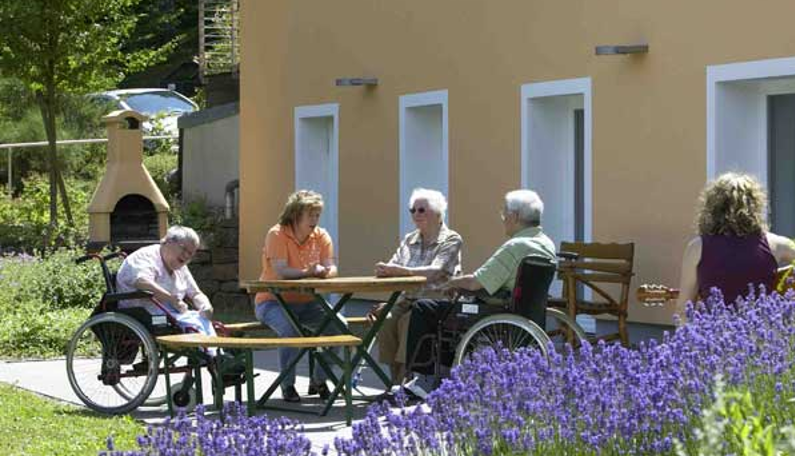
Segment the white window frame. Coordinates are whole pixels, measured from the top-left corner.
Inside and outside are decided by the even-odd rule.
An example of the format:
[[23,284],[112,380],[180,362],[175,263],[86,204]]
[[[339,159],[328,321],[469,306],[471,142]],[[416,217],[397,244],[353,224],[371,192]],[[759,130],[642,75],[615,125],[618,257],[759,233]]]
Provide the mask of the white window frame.
[[323,195],[327,206],[333,207],[336,212],[335,216],[330,225],[325,227],[331,234],[335,244],[335,253],[339,251],[339,145],[339,103],[334,103],[325,104],[298,106],[294,108],[294,185],[297,189],[300,171],[298,164],[300,129],[301,120],[314,118],[331,117],[333,122],[331,146],[331,162],[332,180],[331,185],[334,190],[331,195]]
[[[581,95],[583,99],[584,122],[583,167],[583,239],[586,243],[592,240],[592,100],[591,77],[578,78],[522,84],[520,93],[521,121],[520,127],[521,135],[521,182],[522,188],[528,188],[530,184],[529,179],[529,170],[532,165],[530,157],[530,138],[531,134],[529,122],[529,100],[537,98],[560,96]],[[562,240],[554,240],[558,243]],[[544,195],[540,195],[543,200]]]
[[[399,103],[399,199],[399,216],[401,235],[407,233],[402,233],[403,227],[409,226],[411,221],[407,209],[412,188],[408,188],[406,177],[409,172],[406,161],[406,113],[408,109],[417,107],[441,105],[442,109],[442,164],[445,171],[443,178],[443,188],[435,189],[441,192],[449,199],[449,135],[448,112],[448,90],[440,90],[409,94],[400,96]],[[448,207],[446,218],[448,225],[450,222],[450,211]]]

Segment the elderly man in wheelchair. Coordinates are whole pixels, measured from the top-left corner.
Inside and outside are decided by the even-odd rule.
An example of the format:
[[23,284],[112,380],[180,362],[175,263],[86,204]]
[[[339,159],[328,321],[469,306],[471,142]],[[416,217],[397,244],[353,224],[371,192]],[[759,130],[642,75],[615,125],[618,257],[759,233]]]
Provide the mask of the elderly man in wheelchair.
[[584,338],[584,333],[562,312],[546,309],[547,294],[556,269],[557,258],[555,244],[542,230],[541,221],[544,206],[539,196],[531,190],[515,190],[506,194],[501,214],[505,234],[508,238],[481,267],[473,273],[450,279],[445,286],[455,298],[451,301],[417,300],[409,325],[407,349],[408,364],[416,377],[405,386],[409,393],[424,398],[428,391],[435,388],[450,368],[459,364],[476,349],[486,346],[513,349],[534,345],[543,351],[550,340],[544,329],[547,316],[553,316],[560,323],[574,329],[577,336]]
[[[103,256],[92,254],[77,261],[99,260],[107,289],[91,316],[74,334],[67,349],[67,374],[73,390],[87,406],[99,412],[113,414],[126,413],[142,405],[162,405],[166,399],[162,381],[157,390],[158,378],[165,368],[184,377],[176,387],[173,399],[177,405],[184,406],[191,402],[194,384],[201,389],[199,368],[206,366],[224,371],[223,385],[213,385],[222,388],[230,384],[239,384],[241,369],[232,356],[211,350],[183,354],[162,359],[154,338],[160,335],[194,331],[214,337],[217,328],[224,331],[223,325],[210,320],[213,310],[209,299],[200,291],[187,266],[201,243],[195,231],[186,227],[172,226],[159,244],[142,247],[125,258],[116,275],[111,273],[106,262],[125,254],[115,253]],[[196,308],[191,311],[188,301]]]

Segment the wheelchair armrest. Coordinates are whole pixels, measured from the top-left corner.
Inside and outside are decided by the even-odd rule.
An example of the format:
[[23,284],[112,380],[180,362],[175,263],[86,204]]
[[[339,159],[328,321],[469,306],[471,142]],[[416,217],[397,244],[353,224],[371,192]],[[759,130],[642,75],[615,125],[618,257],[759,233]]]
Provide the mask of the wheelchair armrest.
[[124,300],[143,299],[147,299],[153,297],[153,293],[149,291],[141,290],[136,291],[120,293],[110,293],[105,295],[104,299],[106,303],[110,303],[117,302]]

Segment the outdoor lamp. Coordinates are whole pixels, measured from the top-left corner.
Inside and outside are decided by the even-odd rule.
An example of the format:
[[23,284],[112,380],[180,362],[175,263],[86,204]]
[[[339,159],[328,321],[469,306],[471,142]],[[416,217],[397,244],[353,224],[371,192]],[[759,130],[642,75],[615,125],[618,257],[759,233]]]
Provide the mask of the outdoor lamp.
[[635,44],[633,45],[604,45],[596,46],[595,51],[595,55],[608,55],[631,54],[639,54],[648,53],[649,48],[648,44]]
[[335,85],[339,87],[346,86],[374,86],[378,85],[378,78],[369,78],[365,77],[363,78],[359,78],[339,78],[335,80]]

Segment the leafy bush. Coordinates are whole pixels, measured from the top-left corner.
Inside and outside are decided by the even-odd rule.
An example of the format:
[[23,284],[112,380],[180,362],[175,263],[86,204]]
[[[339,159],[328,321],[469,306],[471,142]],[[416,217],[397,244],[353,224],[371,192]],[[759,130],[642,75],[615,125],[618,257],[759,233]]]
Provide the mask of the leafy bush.
[[[795,292],[768,295],[763,292],[758,296],[751,295],[736,305],[725,305],[718,293],[688,310],[688,324],[665,336],[662,343],[643,343],[637,350],[601,343],[595,347],[585,344],[578,352],[554,353],[547,360],[537,350],[484,350],[474,354],[429,396],[427,407],[393,412],[385,402],[371,407],[364,420],[353,425],[351,438],[336,438],[334,445],[340,455],[526,455],[575,454],[579,455],[674,454],[702,455],[721,454],[765,455],[792,454],[795,450],[795,404],[790,400],[795,394]],[[285,436],[285,427],[238,416],[230,426],[219,423],[208,429],[205,421],[194,427],[184,417],[162,430],[151,430],[139,440],[142,452],[121,453],[130,455],[149,454],[288,454],[273,452],[273,441],[301,442],[294,425]],[[732,393],[722,395],[723,383],[712,381],[722,377]],[[301,454],[314,454],[295,443]]]
[[[724,377],[730,388],[746,387],[754,398],[765,402],[764,420],[748,428],[739,427],[736,433],[756,432],[768,425],[781,426],[790,424],[795,413],[795,405],[785,400],[795,394],[793,348],[795,344],[795,295],[762,294],[728,307],[717,294],[689,311],[688,324],[665,336],[662,343],[650,342],[633,351],[617,345],[584,346],[578,353],[552,354],[548,363],[537,351],[501,352],[483,351],[452,373],[452,377],[428,397],[429,411],[419,408],[409,413],[394,413],[386,409],[372,414],[353,428],[353,438],[336,441],[337,450],[344,455],[386,454],[511,454],[675,454],[674,441],[680,441],[686,454],[698,454],[698,441],[694,431],[701,419],[701,410],[713,402],[716,374]],[[387,426],[383,431],[380,422],[383,414]]]
[[106,288],[97,264],[86,263],[79,265],[74,264],[74,260],[82,255],[81,251],[64,249],[54,253],[44,260],[34,257],[23,255],[0,257],[0,356],[21,357],[42,357],[63,355],[69,339],[78,326],[87,318]]
[[72,179],[67,179],[66,184],[75,223],[74,227],[67,226],[65,222],[61,223],[51,239],[49,245],[44,245],[49,224],[49,186],[47,178],[41,175],[34,175],[25,182],[23,191],[16,199],[0,198],[0,249],[28,252],[45,247],[51,247],[55,245],[72,246],[84,245],[88,232],[88,214],[86,210],[96,186],[95,182]]
[[169,152],[145,156],[143,161],[146,168],[162,193],[167,199],[174,194],[173,187],[168,180],[169,174],[173,170],[177,168],[178,164],[178,156]]

